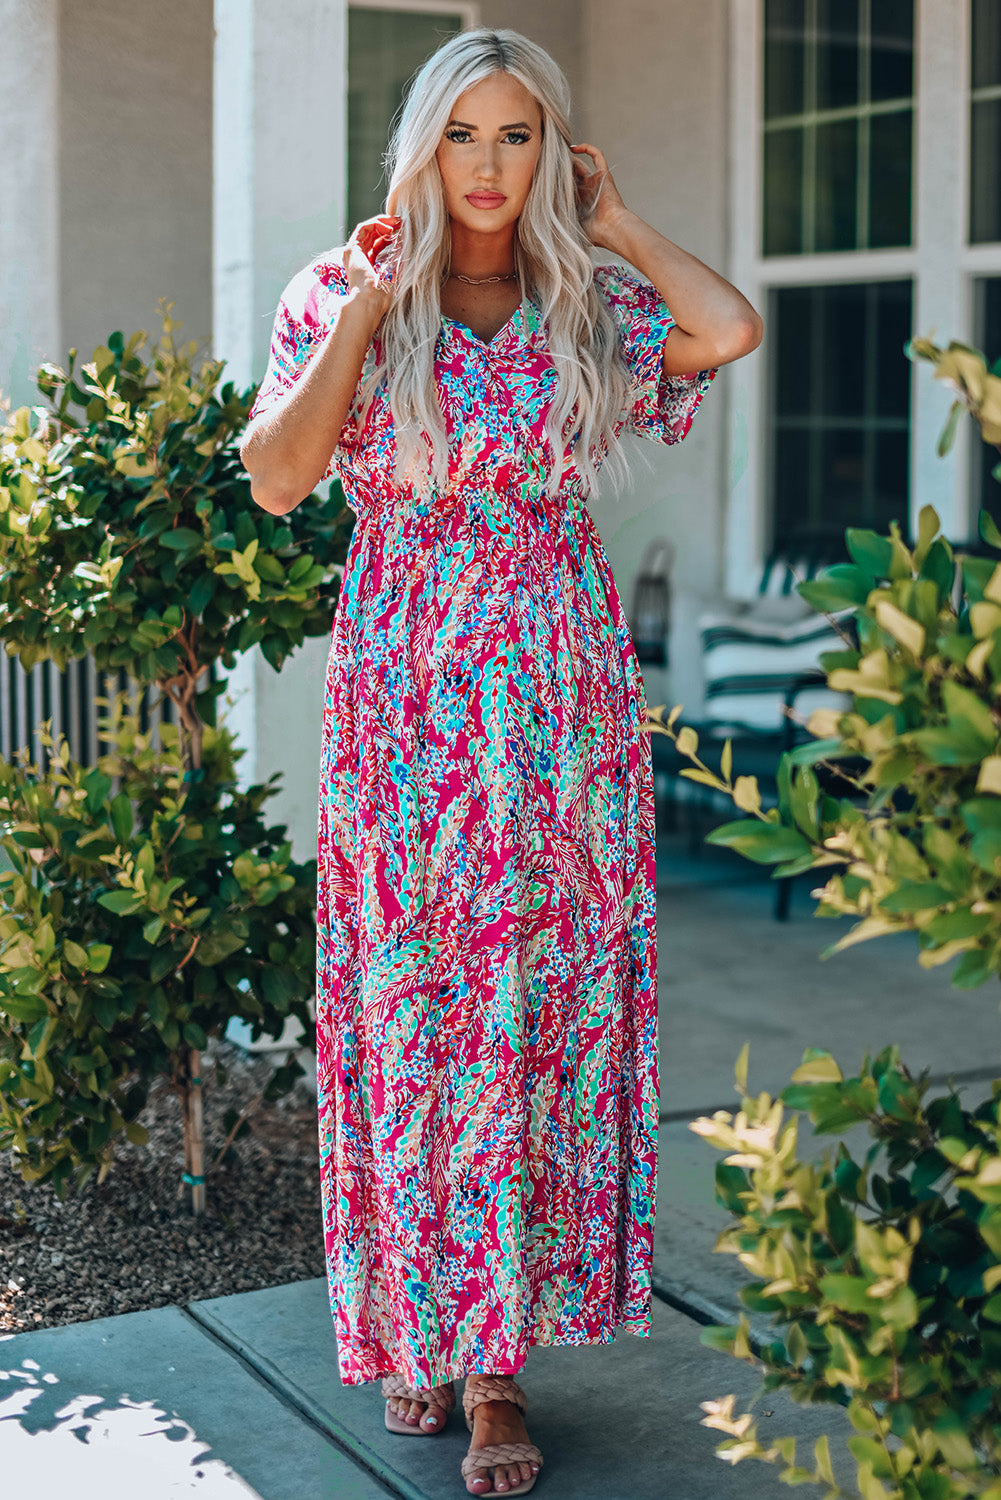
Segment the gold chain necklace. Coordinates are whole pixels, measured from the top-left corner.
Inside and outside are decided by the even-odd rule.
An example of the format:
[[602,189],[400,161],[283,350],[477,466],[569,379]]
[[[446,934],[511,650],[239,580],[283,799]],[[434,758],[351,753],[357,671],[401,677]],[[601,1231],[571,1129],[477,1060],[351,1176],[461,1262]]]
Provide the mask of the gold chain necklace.
[[450,272],[449,275],[466,283],[476,285],[502,281],[516,278],[518,273],[514,272],[501,275],[496,275],[480,278],[472,278],[462,273]]

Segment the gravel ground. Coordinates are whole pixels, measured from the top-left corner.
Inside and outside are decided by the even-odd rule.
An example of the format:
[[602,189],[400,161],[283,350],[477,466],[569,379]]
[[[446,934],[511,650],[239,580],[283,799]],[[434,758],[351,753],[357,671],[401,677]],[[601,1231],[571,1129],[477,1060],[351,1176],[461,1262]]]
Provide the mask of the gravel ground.
[[[191,1189],[178,1190],[184,1165],[180,1100],[158,1079],[141,1120],[151,1133],[148,1145],[140,1148],[122,1141],[110,1173],[100,1187],[92,1180],[62,1203],[46,1184],[25,1183],[5,1160],[0,1161],[0,1332],[8,1333],[75,1322],[292,1282],[325,1274],[319,1177],[315,1092],[305,1077],[285,1099],[257,1104],[248,1118],[249,1131],[232,1143],[219,1166],[208,1171],[206,1214],[195,1219],[187,1205]],[[209,1169],[225,1140],[224,1112],[251,1106],[272,1073],[275,1061],[214,1039],[203,1056],[206,1159]],[[215,1080],[215,1063],[227,1072],[225,1084]]]

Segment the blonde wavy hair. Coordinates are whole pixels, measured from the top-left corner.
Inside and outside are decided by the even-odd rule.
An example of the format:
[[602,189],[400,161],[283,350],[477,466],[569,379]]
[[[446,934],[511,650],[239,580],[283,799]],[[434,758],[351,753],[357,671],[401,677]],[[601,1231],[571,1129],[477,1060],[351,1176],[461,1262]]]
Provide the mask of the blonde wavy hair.
[[397,437],[396,482],[412,482],[417,490],[446,486],[448,462],[447,432],[434,381],[434,353],[441,326],[440,289],[452,257],[450,224],[436,152],[456,101],[464,91],[499,70],[516,78],[536,97],[542,114],[542,142],[529,193],[516,227],[514,257],[523,299],[528,295],[549,323],[549,350],[557,372],[557,389],[545,426],[552,457],[546,493],[556,494],[569,440],[579,431],[573,455],[586,493],[591,493],[602,461],[616,485],[625,479],[629,470],[613,426],[627,404],[631,383],[611,314],[594,286],[590,247],[578,207],[569,130],[570,90],[563,72],[544,49],[514,30],[478,28],[456,34],[431,55],[414,76],[386,154],[389,182],[386,211],[402,218],[391,255],[394,297],[379,329],[384,358],[364,382],[360,395],[363,411],[384,379]]

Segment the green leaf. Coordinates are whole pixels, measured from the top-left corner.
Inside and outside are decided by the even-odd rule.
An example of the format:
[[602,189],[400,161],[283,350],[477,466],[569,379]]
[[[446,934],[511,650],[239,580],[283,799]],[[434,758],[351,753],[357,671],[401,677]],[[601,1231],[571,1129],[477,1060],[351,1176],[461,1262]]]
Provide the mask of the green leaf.
[[102,973],[106,968],[111,956],[112,948],[110,944],[100,943],[91,943],[87,950],[89,971],[93,973]]
[[733,848],[737,853],[758,863],[775,864],[807,854],[811,847],[801,833],[782,824],[762,822],[758,819],[748,818],[720,825],[707,835],[706,842],[716,845]]
[[873,583],[859,568],[844,564],[838,564],[821,570],[814,579],[797,584],[795,589],[811,607],[820,612],[834,612],[847,608],[865,605]]
[[207,1045],[208,1038],[202,1027],[193,1022],[189,1021],[182,1026],[182,1034],[185,1041],[191,1046],[203,1051]]
[[848,527],[845,533],[845,540],[849,552],[855,562],[869,580],[875,581],[879,579],[889,578],[893,553],[892,540],[867,529]]
[[137,910],[141,904],[141,898],[131,891],[122,889],[103,893],[98,898],[98,903],[118,915],[128,914]]
[[735,1064],[735,1087],[740,1096],[746,1095],[747,1089],[749,1054],[750,1042],[745,1042],[741,1049]]
[[5,994],[0,1001],[0,1014],[5,1014],[14,1020],[24,1022],[33,1022],[47,1015],[47,1008],[44,1000],[39,996],[21,992],[17,994]]
[[939,457],[943,457],[949,452],[953,445],[959,420],[966,408],[964,402],[957,400],[952,403],[944,425],[936,444],[936,452]]
[[179,527],[164,532],[160,537],[160,545],[179,551],[183,551],[201,547],[204,540],[202,534],[189,528]]
[[89,960],[87,950],[72,940],[68,939],[63,942],[63,953],[67,961],[79,971],[86,972],[89,968]]
[[111,803],[111,822],[118,842],[122,844],[127,843],[131,835],[133,826],[133,812],[131,800],[124,792],[119,792],[113,799]]
[[1001,549],[1001,533],[990,512],[982,508],[979,513],[979,534],[983,541],[996,548]]
[[839,1083],[843,1080],[843,1075],[836,1061],[831,1054],[823,1050],[809,1048],[804,1055],[804,1062],[790,1075],[794,1083]]
[[213,572],[204,572],[192,585],[189,596],[189,604],[191,611],[194,615],[200,615],[214,596],[218,585],[218,580]]

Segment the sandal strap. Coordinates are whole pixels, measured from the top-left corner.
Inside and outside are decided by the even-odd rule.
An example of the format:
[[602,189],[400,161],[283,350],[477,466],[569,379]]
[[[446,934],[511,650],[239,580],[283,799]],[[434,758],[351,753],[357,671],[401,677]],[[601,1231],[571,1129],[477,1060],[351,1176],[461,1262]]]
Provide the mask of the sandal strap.
[[446,1414],[454,1409],[456,1402],[454,1382],[427,1388],[410,1386],[402,1374],[394,1372],[381,1380],[382,1395],[388,1399],[401,1397],[422,1402],[429,1406],[443,1409]]
[[500,1375],[482,1377],[471,1384],[467,1381],[464,1387],[462,1400],[468,1428],[472,1432],[472,1415],[476,1406],[482,1402],[490,1400],[503,1400],[514,1404],[524,1413],[527,1409],[527,1396],[524,1390],[512,1377]]
[[525,1462],[534,1462],[541,1467],[544,1461],[541,1451],[535,1444],[523,1442],[511,1442],[470,1449],[461,1464],[461,1473],[463,1478],[467,1478],[475,1469],[500,1465]]

